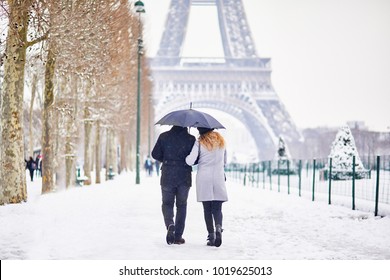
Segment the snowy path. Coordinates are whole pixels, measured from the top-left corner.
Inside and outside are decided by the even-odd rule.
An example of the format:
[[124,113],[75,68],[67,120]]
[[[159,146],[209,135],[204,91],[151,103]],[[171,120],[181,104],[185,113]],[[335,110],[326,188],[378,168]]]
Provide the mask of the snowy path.
[[141,177],[142,184],[137,187],[131,174],[125,174],[103,184],[68,190],[39,197],[39,181],[29,185],[29,200],[26,204],[0,206],[0,259],[100,259],[104,260],[135,259],[141,260],[164,259],[198,260],[207,259],[274,259],[278,260],[327,259],[390,259],[390,217],[376,218],[370,213],[355,211],[339,206],[329,206],[321,202],[312,202],[305,199],[260,189],[239,186],[232,183],[228,184],[229,201],[223,205],[224,221],[223,245],[219,248],[205,246],[207,233],[206,234],[201,204],[196,202],[194,188],[190,193],[186,229],[184,235],[187,244],[168,246],[165,242],[165,232],[161,211],[161,197],[158,177],[149,178]]

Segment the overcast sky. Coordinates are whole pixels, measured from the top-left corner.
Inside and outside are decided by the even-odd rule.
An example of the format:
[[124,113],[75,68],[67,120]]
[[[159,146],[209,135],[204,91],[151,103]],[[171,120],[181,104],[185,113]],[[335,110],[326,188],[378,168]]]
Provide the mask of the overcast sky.
[[[297,126],[301,128],[321,126],[340,126],[349,121],[364,121],[371,129],[390,130],[390,1],[384,0],[243,0],[252,34],[256,44],[257,52],[260,57],[270,57],[272,61],[272,84]],[[222,56],[220,41],[215,39],[219,37],[215,9],[192,7],[184,51],[184,56]],[[146,10],[145,21],[145,38],[149,56],[154,56],[158,48],[168,11],[170,0],[144,0]]]

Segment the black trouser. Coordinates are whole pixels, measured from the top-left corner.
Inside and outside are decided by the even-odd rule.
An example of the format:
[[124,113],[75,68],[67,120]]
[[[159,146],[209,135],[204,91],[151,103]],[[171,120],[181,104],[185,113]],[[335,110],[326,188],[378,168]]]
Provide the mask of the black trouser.
[[32,169],[29,169],[31,180],[31,182],[33,182],[34,172],[36,170]]
[[214,224],[217,225],[221,225],[222,227],[222,221],[223,217],[222,212],[222,205],[223,201],[204,201],[203,204],[204,214],[204,218],[205,220],[208,233],[213,233],[214,231]]
[[[162,186],[162,210],[165,224],[167,228],[171,224],[175,224],[175,239],[181,238],[184,231],[186,215],[188,194],[189,194],[190,187],[187,186],[173,187]],[[174,215],[174,209],[175,199],[176,201],[176,214],[175,223],[173,219]]]

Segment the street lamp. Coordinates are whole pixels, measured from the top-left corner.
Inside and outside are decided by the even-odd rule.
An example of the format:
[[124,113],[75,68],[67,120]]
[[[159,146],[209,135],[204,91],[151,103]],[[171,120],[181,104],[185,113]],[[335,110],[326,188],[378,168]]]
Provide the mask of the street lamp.
[[134,5],[135,7],[136,13],[138,13],[139,17],[139,25],[138,48],[138,69],[137,92],[137,117],[136,121],[137,125],[136,140],[136,184],[140,184],[140,114],[141,84],[141,58],[143,45],[141,25],[141,13],[145,13],[144,4],[142,1],[136,1]]

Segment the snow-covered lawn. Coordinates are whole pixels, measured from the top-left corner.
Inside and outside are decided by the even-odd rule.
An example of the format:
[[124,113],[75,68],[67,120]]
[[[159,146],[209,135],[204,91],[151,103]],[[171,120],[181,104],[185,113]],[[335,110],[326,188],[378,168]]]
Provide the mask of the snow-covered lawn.
[[189,194],[187,222],[184,236],[187,244],[170,246],[165,243],[165,231],[161,210],[161,198],[159,178],[142,176],[140,185],[135,185],[134,175],[128,172],[100,185],[77,187],[47,195],[40,196],[40,179],[28,184],[29,199],[25,204],[0,206],[0,259],[44,259],[107,260],[209,260],[213,259],[226,260],[303,260],[307,259],[324,260],[353,260],[357,259],[372,260],[390,260],[390,217],[379,218],[370,213],[351,210],[345,207],[328,205],[322,201],[314,202],[307,199],[259,188],[243,187],[228,179],[229,201],[223,204],[224,221],[223,244],[220,248],[206,246],[207,233],[203,219],[202,206],[196,201],[194,188]]

